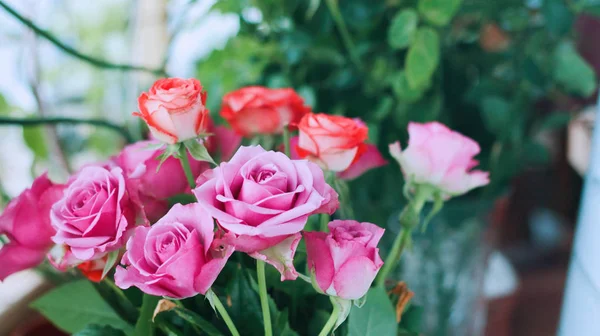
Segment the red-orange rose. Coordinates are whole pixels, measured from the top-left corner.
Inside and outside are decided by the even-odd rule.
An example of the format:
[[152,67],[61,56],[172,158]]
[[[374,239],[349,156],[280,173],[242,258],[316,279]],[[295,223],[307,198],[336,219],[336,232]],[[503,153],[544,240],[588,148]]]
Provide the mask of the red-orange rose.
[[164,142],[172,144],[196,137],[204,131],[206,126],[208,111],[205,106],[206,95],[199,81],[195,79],[167,78],[156,81],[148,92],[142,93],[138,99],[138,105],[140,112],[134,112],[135,116],[142,118],[148,125],[154,137]]
[[304,104],[304,100],[292,89],[288,88],[276,89],[270,89],[265,87],[255,86],[240,89],[229,93],[224,96],[222,102],[222,107],[220,114],[231,126],[236,132],[244,136],[251,136],[255,134],[277,134],[283,131],[284,126],[297,123],[306,113],[310,112],[310,108]]
[[367,149],[365,141],[368,137],[368,129],[361,121],[344,117],[324,114],[317,114],[309,113],[303,117],[298,125],[299,131],[299,137],[297,150],[300,157],[308,159],[317,163],[324,169],[336,172],[340,172],[345,170],[363,154]]

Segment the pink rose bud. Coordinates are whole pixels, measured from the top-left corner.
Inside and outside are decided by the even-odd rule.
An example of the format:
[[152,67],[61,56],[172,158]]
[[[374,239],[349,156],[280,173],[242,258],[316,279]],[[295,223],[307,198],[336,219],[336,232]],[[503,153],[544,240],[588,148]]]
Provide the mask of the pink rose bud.
[[351,220],[336,220],[329,223],[329,233],[321,232],[304,232],[307,254],[307,264],[313,280],[313,285],[325,294],[349,300],[358,299],[365,295],[383,263],[380,257],[377,245],[385,230],[372,223],[361,223]]
[[97,166],[88,166],[79,171],[72,179],[62,198],[52,206],[50,219],[57,232],[52,239],[57,244],[67,246],[75,259],[82,261],[99,259],[109,252],[120,249],[124,243],[128,229],[135,227],[136,209],[126,189],[124,176],[121,168],[115,168],[109,169]]
[[236,235],[236,250],[250,254],[252,257],[266,261],[276,267],[282,275],[282,279],[295,279],[297,275],[292,262],[294,253],[301,237],[299,233],[304,227],[310,214],[318,213],[333,213],[339,205],[337,193],[325,181],[322,170],[316,165],[304,160],[292,160],[280,152],[266,151],[258,145],[254,147],[241,147],[230,161],[204,173],[197,181],[198,187],[193,191],[199,203],[214,217],[222,228]]
[[117,267],[115,275],[115,284],[124,289],[134,286],[146,293],[157,296],[164,296],[180,299],[194,296],[199,293],[204,294],[208,291],[225,265],[234,248],[227,244],[228,239],[216,239],[214,232],[214,220],[196,203],[186,205],[176,204],[171,209],[164,217],[151,227],[140,226],[135,229],[133,236],[127,241],[126,252],[121,262],[125,267]]
[[408,147],[402,152],[399,142],[390,144],[390,153],[398,162],[407,181],[413,185],[426,184],[436,187],[442,192],[442,196],[446,198],[463,194],[474,188],[489,184],[489,173],[471,169],[477,165],[478,161],[472,158],[480,152],[480,147],[475,141],[436,122],[424,123],[409,123],[408,127],[409,139]]
[[[137,196],[142,204],[150,221],[156,221],[168,211],[168,205],[167,198],[188,192],[191,193],[188,182],[178,159],[171,156],[164,161],[157,171],[160,161],[156,158],[164,151],[156,146],[152,150],[151,146],[161,144],[157,141],[139,141],[124,148],[119,155],[113,158],[113,162],[123,169],[126,179],[126,183],[130,191],[137,192]],[[191,169],[194,176],[199,176],[202,172],[210,167],[207,162],[196,161],[188,154]]]
[[206,130],[208,110],[205,106],[206,95],[199,81],[195,79],[168,78],[157,80],[147,93],[142,93],[138,99],[138,107],[141,112],[134,112],[133,115],[142,118],[148,125],[154,137],[168,144],[173,144],[197,137]]
[[244,136],[251,136],[257,134],[281,134],[285,125],[294,125],[299,122],[303,115],[310,112],[310,107],[306,106],[303,99],[291,88],[273,89],[257,86],[252,86],[240,89],[227,94],[223,98],[220,114],[231,126],[235,131]]
[[324,169],[336,172],[341,172],[349,168],[367,149],[365,142],[368,137],[368,128],[359,120],[338,116],[323,114],[317,114],[309,113],[303,117],[298,126],[299,130],[299,136],[298,145],[296,149],[301,158],[306,158],[318,164]]
[[0,216],[0,235],[5,235],[9,242],[4,245],[0,244],[0,281],[12,274],[22,270],[37,266],[43,261],[47,253],[53,244],[51,237],[54,235],[55,231],[50,222],[50,209],[55,202],[62,197],[65,186],[52,183],[45,173],[34,180],[32,187],[24,191],[17,197],[10,201]]

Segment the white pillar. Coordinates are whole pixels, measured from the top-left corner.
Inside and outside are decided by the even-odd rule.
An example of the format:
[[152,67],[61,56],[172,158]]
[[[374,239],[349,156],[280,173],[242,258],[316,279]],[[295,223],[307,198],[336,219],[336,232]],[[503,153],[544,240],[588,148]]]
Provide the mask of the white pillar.
[[582,199],[566,286],[558,335],[563,336],[600,336],[600,118],[600,102],[597,109],[590,159],[590,164],[587,171]]

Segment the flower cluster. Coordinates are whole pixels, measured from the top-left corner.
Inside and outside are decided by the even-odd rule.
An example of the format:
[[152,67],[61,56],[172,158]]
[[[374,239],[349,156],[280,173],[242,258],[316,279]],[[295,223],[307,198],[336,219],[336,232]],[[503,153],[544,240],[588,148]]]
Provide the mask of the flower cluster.
[[[134,286],[151,295],[180,299],[208,293],[234,250],[271,265],[281,274],[281,280],[309,279],[317,291],[340,300],[359,300],[365,295],[384,264],[377,246],[385,231],[377,225],[349,220],[327,220],[342,206],[335,181],[354,178],[387,163],[375,145],[368,143],[368,127],[361,120],[313,112],[293,89],[243,88],[225,95],[220,113],[232,129],[214,125],[205,106],[206,94],[198,80],[172,78],[158,80],[148,92],[139,97],[139,112],[133,113],[147,122],[152,138],[125,146],[119,154],[106,162],[84,166],[64,184],[52,183],[45,174],[37,178],[32,187],[10,202],[0,218],[0,233],[6,241],[0,250],[0,281],[17,271],[36,266],[47,255],[53,266],[62,271],[75,267],[90,280],[99,281],[113,270],[115,284],[124,289]],[[422,124],[410,123],[410,145],[402,152],[398,143],[390,145],[390,153],[400,164],[410,189],[417,195],[425,187],[430,191],[421,201],[458,195],[489,182],[487,173],[470,170],[478,163],[472,158],[480,151],[477,143],[437,123]],[[283,145],[290,153],[268,150],[259,145],[240,146],[243,137],[286,133],[298,129],[298,135]],[[307,277],[298,269],[295,257],[302,237],[305,243]],[[317,232],[306,227],[310,216],[320,216],[327,225]],[[184,193],[192,203],[171,205],[174,197]],[[182,142],[191,152],[182,152],[169,150]],[[212,168],[210,155],[219,156],[221,163]],[[198,153],[207,161],[197,161]]]

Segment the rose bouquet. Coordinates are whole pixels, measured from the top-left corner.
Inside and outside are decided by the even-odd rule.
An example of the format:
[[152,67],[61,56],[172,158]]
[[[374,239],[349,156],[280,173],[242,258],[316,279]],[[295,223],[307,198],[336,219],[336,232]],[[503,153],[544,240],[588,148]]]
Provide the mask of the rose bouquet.
[[[293,89],[244,88],[224,95],[220,115],[231,128],[214,124],[205,105],[207,95],[198,79],[161,79],[138,98],[139,112],[133,113],[145,121],[150,131],[149,139],[127,145],[119,154],[109,160],[84,166],[63,183],[51,181],[45,173],[37,178],[31,187],[10,202],[0,217],[0,281],[18,271],[37,266],[47,259],[54,268],[68,275],[66,282],[32,304],[62,330],[83,335],[328,335],[334,332],[343,335],[392,335],[418,333],[418,317],[403,318],[411,309],[411,293],[404,284],[386,280],[406,247],[410,245],[413,232],[426,226],[447,199],[488,183],[488,173],[472,170],[478,163],[473,158],[479,151],[478,143],[437,123],[409,124],[409,144],[403,151],[398,143],[391,144],[388,151],[399,164],[406,183],[402,189],[408,202],[398,219],[402,229],[384,255],[378,245],[385,232],[378,224],[354,221],[349,189],[346,180],[357,178],[367,170],[388,164],[375,145],[368,144],[368,127],[360,120],[313,112]],[[426,214],[421,214],[427,202],[434,204]]]

